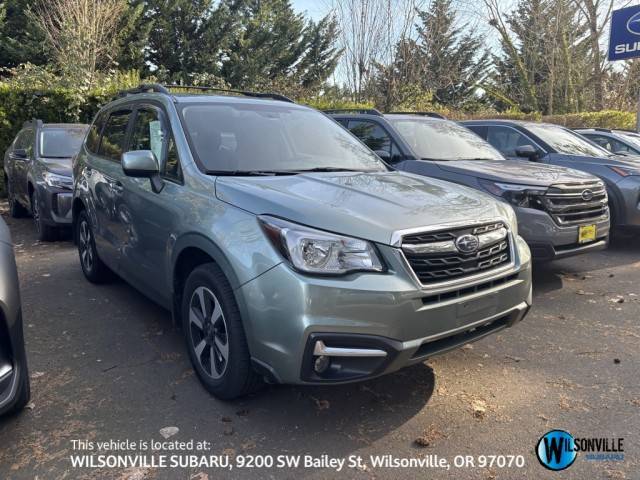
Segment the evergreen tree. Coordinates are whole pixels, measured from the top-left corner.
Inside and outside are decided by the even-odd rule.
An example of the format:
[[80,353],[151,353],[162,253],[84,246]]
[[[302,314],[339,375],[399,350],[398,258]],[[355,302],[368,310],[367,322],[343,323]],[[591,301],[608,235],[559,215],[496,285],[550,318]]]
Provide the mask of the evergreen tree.
[[118,53],[115,59],[119,69],[124,70],[136,70],[144,77],[148,72],[148,66],[146,65],[145,58],[149,40],[149,36],[153,25],[153,19],[146,14],[146,0],[128,0],[128,7],[120,22],[119,31]]
[[478,85],[486,76],[489,64],[489,54],[483,46],[483,40],[472,32],[468,24],[457,25],[455,11],[452,5],[452,0],[434,0],[428,11],[418,11],[420,23],[417,27],[419,36],[420,60],[424,73],[423,87],[433,93],[434,100],[442,105],[463,109],[467,104],[476,100],[476,90]]
[[44,41],[44,35],[37,27],[28,14],[32,1],[26,0],[5,0],[0,6],[0,67],[11,68],[23,63],[29,63],[40,65],[47,63],[49,59],[47,50]]

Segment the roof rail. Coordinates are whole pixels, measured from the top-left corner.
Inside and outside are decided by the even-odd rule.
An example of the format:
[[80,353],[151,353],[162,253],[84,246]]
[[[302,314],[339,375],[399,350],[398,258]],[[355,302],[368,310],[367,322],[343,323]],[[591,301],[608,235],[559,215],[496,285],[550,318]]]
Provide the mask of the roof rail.
[[158,83],[143,83],[137,87],[119,92],[119,96],[123,97],[132,94],[146,93],[149,92],[156,93],[160,93],[170,95],[169,90],[162,85]]
[[292,103],[296,103],[289,98],[283,95],[275,93],[267,93],[228,89],[214,87],[198,86],[171,84],[167,85],[163,85],[156,83],[144,83],[135,88],[119,92],[119,97],[123,97],[128,95],[151,92],[154,93],[159,93],[167,95],[172,95],[171,89],[175,89],[222,92],[233,93],[256,98],[267,98]]
[[242,90],[228,89],[216,87],[197,86],[170,84],[165,86],[168,89],[176,89],[193,90],[206,91],[223,92],[239,94],[245,96],[257,98],[264,98],[288,102],[289,103],[295,103],[293,100],[281,94],[268,92],[255,92]]
[[39,127],[43,125],[43,121],[41,119],[33,118],[30,120],[28,120],[23,123],[23,128],[34,125],[34,126]]
[[446,120],[447,118],[443,115],[435,112],[425,111],[419,111],[415,112],[409,111],[391,111],[393,112],[388,112],[389,114],[408,115],[416,115],[425,116]]
[[321,110],[326,114],[354,113],[374,115],[379,116],[383,116],[383,114],[378,110],[374,108],[370,109],[362,108],[345,108],[343,109],[333,109]]

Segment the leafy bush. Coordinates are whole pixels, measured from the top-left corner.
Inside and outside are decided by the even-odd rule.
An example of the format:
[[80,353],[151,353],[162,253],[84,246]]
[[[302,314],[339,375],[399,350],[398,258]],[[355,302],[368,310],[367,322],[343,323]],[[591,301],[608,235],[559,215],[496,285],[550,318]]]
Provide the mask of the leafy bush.
[[636,113],[632,112],[617,111],[607,110],[609,111],[591,112],[584,112],[571,114],[544,116],[543,121],[557,124],[572,128],[596,127],[612,129],[626,129],[635,130],[636,126]]

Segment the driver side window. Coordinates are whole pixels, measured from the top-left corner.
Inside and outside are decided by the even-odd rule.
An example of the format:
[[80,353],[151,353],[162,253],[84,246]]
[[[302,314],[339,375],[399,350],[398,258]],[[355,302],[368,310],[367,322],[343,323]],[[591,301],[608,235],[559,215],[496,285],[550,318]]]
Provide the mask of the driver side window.
[[527,145],[532,145],[532,141],[522,134],[513,128],[498,126],[488,126],[487,140],[491,145],[502,153],[505,157],[517,157],[516,150],[520,147]]
[[153,152],[159,164],[162,176],[171,180],[182,182],[182,173],[175,143],[171,134],[166,125],[162,114],[158,109],[149,107],[150,108],[141,108],[137,112],[133,127],[129,148],[130,151],[139,150],[149,150]]

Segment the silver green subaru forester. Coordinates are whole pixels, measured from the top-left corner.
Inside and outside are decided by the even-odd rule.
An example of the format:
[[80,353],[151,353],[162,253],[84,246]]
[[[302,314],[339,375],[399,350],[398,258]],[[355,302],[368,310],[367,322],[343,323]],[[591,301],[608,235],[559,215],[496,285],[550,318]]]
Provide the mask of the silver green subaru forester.
[[473,189],[391,170],[361,142],[323,114],[277,95],[249,93],[177,94],[160,85],[143,85],[105,106],[96,117],[74,165],[73,223],[82,268],[89,281],[99,283],[116,274],[171,311],[175,320],[181,324],[192,363],[204,386],[221,399],[244,395],[265,380],[276,383],[331,384],[362,380],[388,373],[513,325],[524,317],[531,305],[530,251],[518,234],[516,219],[509,206]]

